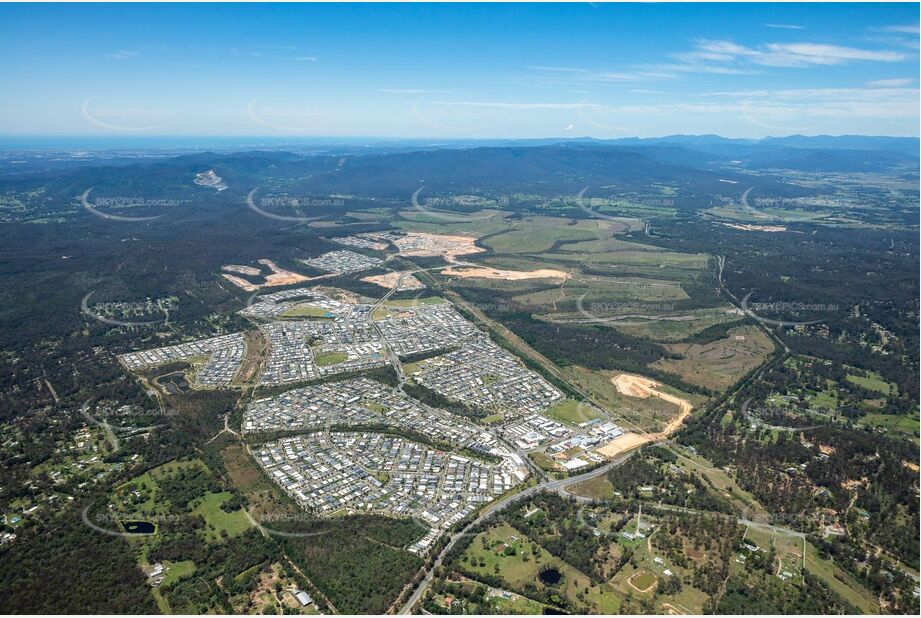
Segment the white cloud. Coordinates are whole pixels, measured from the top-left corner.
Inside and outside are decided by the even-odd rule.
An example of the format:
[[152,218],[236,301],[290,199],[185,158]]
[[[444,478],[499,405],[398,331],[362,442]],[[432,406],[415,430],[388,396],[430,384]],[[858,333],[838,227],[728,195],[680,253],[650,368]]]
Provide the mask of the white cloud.
[[746,47],[727,40],[701,40],[696,42],[697,50],[683,55],[686,57],[703,54],[717,54],[732,62],[741,62],[747,60],[755,64],[764,66],[789,67],[823,66],[844,64],[854,61],[896,62],[905,59],[905,53],[887,50],[872,50],[826,44],[805,42],[795,43],[770,43],[757,48]]
[[120,60],[126,60],[134,58],[140,55],[140,52],[132,50],[120,50],[118,51],[107,55],[108,58]]
[[603,107],[602,105],[595,103],[588,103],[584,102],[570,103],[532,102],[501,102],[479,101],[432,101],[431,105],[458,107],[491,108],[500,109],[529,110],[572,110],[577,109]]
[[765,27],[777,29],[798,30],[804,29],[804,26],[793,24],[775,24],[769,23],[764,25]]
[[753,47],[742,45],[730,40],[704,40],[696,40],[690,50],[671,54],[672,62],[637,64],[605,70],[568,66],[533,66],[528,68],[538,73],[536,78],[545,84],[634,83],[679,79],[694,74],[729,75],[751,75],[763,72],[765,67],[803,68],[845,65],[857,62],[895,62],[907,59],[909,54],[885,48],[870,49],[810,42],[768,43]]
[[450,93],[450,90],[434,89],[422,89],[400,88],[379,88],[374,90],[377,92],[392,94],[443,94]]
[[883,31],[906,34],[917,34],[921,33],[921,28],[918,24],[910,25],[896,25],[888,26],[882,29]]
[[878,88],[898,88],[910,85],[915,81],[913,78],[895,78],[891,79],[886,79],[871,81],[867,83],[868,86]]
[[782,44],[775,43],[767,45],[768,53],[756,56],[756,61],[772,66],[836,65],[854,61],[869,61],[892,62],[903,60],[907,56],[900,52],[884,50],[869,50],[833,45],[810,43],[802,43]]

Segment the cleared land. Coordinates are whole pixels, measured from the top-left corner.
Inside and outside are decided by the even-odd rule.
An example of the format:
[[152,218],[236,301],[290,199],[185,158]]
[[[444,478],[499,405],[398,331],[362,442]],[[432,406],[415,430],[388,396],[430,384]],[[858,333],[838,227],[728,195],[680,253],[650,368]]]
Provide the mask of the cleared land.
[[425,286],[409,271],[393,272],[380,275],[366,276],[361,278],[362,281],[373,283],[387,289],[392,289],[399,284],[399,290],[414,290],[421,289]]
[[628,374],[620,374],[610,379],[620,393],[627,396],[643,399],[654,397],[678,406],[678,414],[668,422],[660,432],[641,434],[630,432],[618,437],[596,450],[607,458],[612,458],[620,454],[646,444],[667,438],[678,429],[693,409],[693,405],[687,400],[662,390],[660,384],[650,379]]
[[[280,268],[270,259],[261,259],[257,261],[269,269],[270,273],[264,276],[262,283],[253,283],[235,275],[224,272],[222,276],[244,290],[252,292],[264,288],[291,285],[311,280],[309,277]],[[256,277],[262,276],[262,271],[249,266],[233,265],[225,265],[222,270],[241,273]]]
[[410,232],[405,236],[393,242],[400,249],[399,254],[403,256],[433,257],[440,256],[452,261],[458,256],[479,253],[485,250],[475,245],[476,236],[436,234],[421,232]]
[[716,390],[722,390],[729,387],[747,373],[762,363],[774,349],[774,343],[755,326],[745,326],[730,330],[728,336],[711,343],[703,344],[668,344],[666,349],[682,357],[678,359],[661,359],[652,364],[653,368],[664,370],[677,375],[687,382]]
[[563,271],[552,269],[541,269],[533,271],[523,271],[501,270],[490,267],[474,267],[452,266],[441,270],[442,275],[455,276],[465,278],[477,278],[509,280],[510,281],[532,279],[568,279],[570,274]]

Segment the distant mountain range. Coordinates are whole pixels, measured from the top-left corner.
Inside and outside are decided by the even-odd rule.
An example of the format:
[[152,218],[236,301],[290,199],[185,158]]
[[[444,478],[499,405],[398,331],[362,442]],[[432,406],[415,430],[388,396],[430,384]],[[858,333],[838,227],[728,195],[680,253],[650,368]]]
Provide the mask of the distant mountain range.
[[80,153],[70,165],[65,158],[39,153],[24,163],[9,156],[0,160],[0,190],[27,191],[42,187],[57,201],[66,204],[92,186],[98,192],[125,195],[183,195],[201,189],[192,183],[196,175],[211,170],[226,182],[229,196],[256,188],[305,195],[347,195],[370,199],[405,199],[423,185],[430,194],[501,194],[520,193],[549,196],[575,193],[585,187],[644,195],[664,187],[680,190],[685,208],[706,207],[713,195],[735,193],[735,184],[757,183],[761,189],[777,195],[802,195],[810,190],[784,181],[785,171],[833,173],[887,172],[917,179],[919,139],[913,138],[850,136],[795,136],[754,140],[677,135],[650,139],[501,140],[434,144],[311,146],[292,152],[276,149],[241,152],[207,152],[157,157],[142,152],[135,158]]

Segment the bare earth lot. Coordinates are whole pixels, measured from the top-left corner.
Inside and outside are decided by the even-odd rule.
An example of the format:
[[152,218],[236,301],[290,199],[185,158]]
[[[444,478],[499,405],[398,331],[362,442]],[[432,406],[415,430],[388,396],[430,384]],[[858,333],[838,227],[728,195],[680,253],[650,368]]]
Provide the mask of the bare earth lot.
[[679,411],[678,415],[669,421],[661,432],[641,434],[630,432],[620,436],[601,447],[596,451],[606,457],[611,458],[637,447],[666,438],[676,431],[691,412],[693,408],[692,404],[688,401],[659,389],[660,384],[647,378],[628,374],[620,374],[610,379],[620,393],[627,396],[645,399],[652,396],[676,405]]

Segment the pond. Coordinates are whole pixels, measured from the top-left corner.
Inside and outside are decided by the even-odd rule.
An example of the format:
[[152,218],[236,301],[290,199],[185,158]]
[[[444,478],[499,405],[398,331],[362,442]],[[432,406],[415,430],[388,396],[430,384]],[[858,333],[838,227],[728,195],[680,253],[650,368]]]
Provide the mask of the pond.
[[152,534],[156,531],[156,527],[152,522],[137,520],[130,520],[121,522],[124,529],[127,533],[138,534]]
[[562,577],[561,573],[558,569],[550,567],[542,570],[538,573],[538,578],[540,582],[546,585],[554,585],[560,582]]
[[182,372],[175,372],[177,373],[168,374],[159,378],[157,382],[167,390],[171,394],[179,394],[188,390],[189,388],[189,384]]

